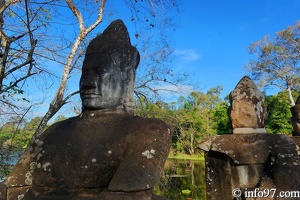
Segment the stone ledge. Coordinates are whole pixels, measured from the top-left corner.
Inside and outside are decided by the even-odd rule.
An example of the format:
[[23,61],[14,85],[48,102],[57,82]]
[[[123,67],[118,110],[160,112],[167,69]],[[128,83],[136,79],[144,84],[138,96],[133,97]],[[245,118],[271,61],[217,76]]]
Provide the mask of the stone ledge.
[[254,133],[252,134],[263,133],[267,133],[266,129],[264,128],[255,128],[257,129],[251,128],[234,128],[233,130],[233,134],[250,134]]

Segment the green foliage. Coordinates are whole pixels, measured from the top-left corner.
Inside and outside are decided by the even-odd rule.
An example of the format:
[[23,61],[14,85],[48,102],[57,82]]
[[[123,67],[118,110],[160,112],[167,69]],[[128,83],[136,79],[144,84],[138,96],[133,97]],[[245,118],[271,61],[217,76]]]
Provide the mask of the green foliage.
[[[0,179],[2,179],[8,175],[9,175],[9,174],[11,171],[13,167],[13,166],[9,164],[1,163],[0,166]],[[1,157],[0,160],[2,161]]]
[[229,133],[230,126],[229,121],[228,108],[229,110],[229,103],[225,101],[223,101],[218,104],[217,104],[215,109],[213,110],[212,111],[214,118],[214,119],[216,123],[217,134],[225,134]]
[[[176,111],[175,116],[177,120],[176,130],[175,134],[178,138],[177,143],[177,151],[179,147],[183,148],[180,151],[191,155],[195,153],[199,141],[207,136],[217,134],[217,127],[219,126],[219,122],[215,120],[216,116],[215,117],[214,113],[217,107],[221,103],[220,94],[221,90],[222,92],[222,87],[219,86],[208,90],[206,94],[202,92],[192,92],[187,98],[181,97],[178,102],[179,107]],[[181,146],[178,146],[178,140],[181,144]]]
[[1,127],[0,132],[0,141],[2,145],[8,148],[16,150],[25,149],[27,146],[39,123],[41,119],[40,117],[35,117],[37,118],[33,118],[30,122],[20,124],[20,121],[19,121],[15,119],[11,119],[5,124]]
[[191,190],[187,189],[183,189],[185,190],[182,190],[182,194],[185,195],[190,195],[191,194]]
[[3,145],[7,147],[11,146],[12,141],[15,136],[18,132],[20,128],[23,124],[22,123],[22,119],[18,117],[11,117],[0,129],[0,140],[1,144],[5,144]]
[[192,92],[186,97],[182,96],[175,102],[169,104],[162,102],[158,102],[154,103],[146,101],[144,98],[139,99],[138,108],[136,111],[137,115],[145,117],[153,117],[162,119],[168,123],[173,127],[172,150],[171,152],[175,155],[180,154],[187,154],[191,155],[200,153],[197,146],[200,140],[210,135],[214,135],[218,133],[228,133],[228,122],[229,122],[227,114],[228,103],[222,101],[219,97],[223,87],[218,86],[207,91],[207,93],[199,92]]
[[23,149],[27,147],[29,141],[32,137],[41,120],[41,117],[34,117],[30,122],[25,124],[24,128],[22,129],[18,135],[16,135],[15,139],[15,143],[17,147],[21,147]]
[[[280,133],[291,134],[293,130],[291,123],[291,116],[290,107],[291,107],[287,92],[281,92],[276,95],[269,96],[266,98],[266,102],[268,113],[268,117],[266,122],[266,126],[267,132],[272,133]],[[296,93],[294,93],[294,96],[296,96]]]

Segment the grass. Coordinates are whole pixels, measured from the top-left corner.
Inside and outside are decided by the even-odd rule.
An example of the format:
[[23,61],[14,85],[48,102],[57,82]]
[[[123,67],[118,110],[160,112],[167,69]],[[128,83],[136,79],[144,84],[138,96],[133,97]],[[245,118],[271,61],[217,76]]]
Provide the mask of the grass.
[[204,156],[202,155],[193,155],[181,154],[179,155],[169,155],[168,158],[170,159],[174,159],[189,160],[193,160],[204,161]]

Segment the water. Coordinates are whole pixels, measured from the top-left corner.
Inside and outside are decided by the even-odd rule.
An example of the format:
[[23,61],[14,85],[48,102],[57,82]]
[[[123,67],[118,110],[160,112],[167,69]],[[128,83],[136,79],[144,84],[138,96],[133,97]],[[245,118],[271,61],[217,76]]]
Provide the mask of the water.
[[[160,184],[154,188],[154,193],[158,195],[164,196],[170,200],[206,200],[205,185],[205,167],[203,161],[184,160],[172,159],[168,159],[165,165],[163,175],[161,179]],[[0,182],[4,179],[11,169],[11,168],[17,161],[22,152],[14,152],[8,155],[6,152],[0,151]]]
[[154,192],[159,195],[164,196],[171,200],[204,200],[206,199],[206,195],[205,186],[206,185],[205,178],[205,167],[204,161],[181,160],[173,159],[168,159],[165,166],[164,173],[161,179],[159,186],[155,187]]
[[0,182],[4,180],[5,178],[9,173],[12,169],[12,168],[17,162],[19,158],[23,152],[21,151],[14,151],[0,150]]

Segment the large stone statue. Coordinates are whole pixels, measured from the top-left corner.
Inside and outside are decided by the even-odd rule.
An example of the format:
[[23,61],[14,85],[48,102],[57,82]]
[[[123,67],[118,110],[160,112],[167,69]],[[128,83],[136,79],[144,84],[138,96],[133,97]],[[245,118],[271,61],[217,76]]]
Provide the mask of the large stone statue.
[[133,199],[146,200],[163,198],[152,194],[152,187],[159,182],[164,163],[168,155],[171,143],[171,135],[168,125],[159,119],[149,119],[133,116],[133,94],[136,69],[139,63],[139,54],[136,48],[131,45],[127,29],[121,20],[116,20],[100,35],[91,41],[87,49],[82,69],[82,76],[80,80],[80,96],[82,100],[83,111],[81,115],[56,123],[47,129],[40,138],[35,139],[34,143],[29,147],[1,187],[0,199],[60,199],[102,199],[106,200],[125,199]]

